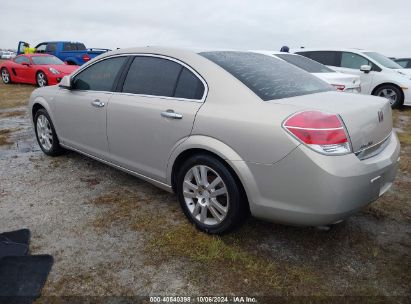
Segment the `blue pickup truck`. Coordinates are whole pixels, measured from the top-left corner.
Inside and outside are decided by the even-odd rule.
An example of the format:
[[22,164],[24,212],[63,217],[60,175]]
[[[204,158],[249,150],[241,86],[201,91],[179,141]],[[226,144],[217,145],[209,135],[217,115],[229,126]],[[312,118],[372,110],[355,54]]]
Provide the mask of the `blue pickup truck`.
[[110,51],[109,49],[102,49],[98,48],[87,49],[84,44],[79,42],[61,41],[57,41],[43,42],[38,44],[35,48],[31,48],[29,44],[21,40],[18,45],[18,54],[31,53],[44,53],[53,55],[64,61],[68,64],[75,65],[81,65],[93,58],[105,52]]

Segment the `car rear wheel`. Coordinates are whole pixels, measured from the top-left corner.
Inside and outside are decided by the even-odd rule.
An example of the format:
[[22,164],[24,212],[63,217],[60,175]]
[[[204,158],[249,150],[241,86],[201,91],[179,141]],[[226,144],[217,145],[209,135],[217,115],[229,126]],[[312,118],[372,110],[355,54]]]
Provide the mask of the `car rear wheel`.
[[10,84],[11,82],[11,78],[9,73],[7,69],[5,68],[4,67],[1,71],[1,73],[2,79],[5,84]]
[[34,120],[35,132],[38,143],[43,152],[47,155],[52,156],[56,156],[61,155],[65,150],[60,146],[58,138],[51,120],[46,110],[45,109],[41,109],[36,112]]
[[182,166],[179,172],[177,180],[177,192],[181,207],[188,218],[198,229],[211,234],[218,234],[226,232],[232,229],[240,223],[246,213],[244,198],[241,194],[241,190],[234,176],[220,160],[206,154],[201,154],[189,158]]
[[47,75],[46,77],[45,73],[40,71],[40,72],[37,73],[36,77],[36,81],[38,86],[41,87],[47,86],[48,82]]
[[398,87],[391,85],[384,85],[379,88],[375,91],[374,95],[386,98],[388,99],[390,103],[392,108],[400,107],[403,103],[403,96],[401,91]]

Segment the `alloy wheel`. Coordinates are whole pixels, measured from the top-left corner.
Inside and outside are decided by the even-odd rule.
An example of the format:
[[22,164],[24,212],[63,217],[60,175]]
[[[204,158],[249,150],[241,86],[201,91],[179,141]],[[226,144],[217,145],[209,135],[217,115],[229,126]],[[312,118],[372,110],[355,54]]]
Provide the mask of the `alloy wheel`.
[[47,151],[48,151],[52,148],[53,142],[53,134],[52,129],[50,123],[48,119],[45,115],[40,115],[37,120],[36,127],[39,144]]
[[4,83],[9,83],[10,77],[10,76],[7,70],[5,69],[4,68],[1,72],[2,78]]
[[203,224],[211,226],[220,224],[225,218],[229,209],[229,197],[227,188],[223,180],[217,172],[209,167],[204,165],[196,165],[186,172],[184,179],[183,188],[183,194],[186,205],[193,218]]
[[47,81],[46,77],[44,73],[41,72],[37,74],[37,82],[39,86],[40,87],[42,87],[46,86],[47,82]]
[[397,101],[398,97],[397,93],[393,90],[388,88],[384,89],[383,88],[380,92],[379,90],[378,96],[383,97],[388,99],[391,105],[392,105]]

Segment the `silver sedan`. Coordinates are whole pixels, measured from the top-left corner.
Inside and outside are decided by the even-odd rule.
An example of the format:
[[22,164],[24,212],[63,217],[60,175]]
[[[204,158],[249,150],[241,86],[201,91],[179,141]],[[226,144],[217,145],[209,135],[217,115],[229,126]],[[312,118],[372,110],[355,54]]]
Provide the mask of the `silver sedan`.
[[400,146],[396,135],[392,128],[392,116],[389,101],[378,97],[338,93],[327,83],[279,59],[257,53],[229,51],[209,51],[195,52],[177,49],[144,47],[108,52],[92,60],[71,75],[63,78],[60,85],[40,88],[33,92],[30,99],[30,110],[38,142],[45,155],[57,156],[67,149],[79,152],[150,182],[165,190],[176,193],[185,215],[200,229],[209,233],[222,233],[235,227],[250,213],[256,217],[294,225],[319,225],[337,223],[376,199],[389,189],[397,173]]

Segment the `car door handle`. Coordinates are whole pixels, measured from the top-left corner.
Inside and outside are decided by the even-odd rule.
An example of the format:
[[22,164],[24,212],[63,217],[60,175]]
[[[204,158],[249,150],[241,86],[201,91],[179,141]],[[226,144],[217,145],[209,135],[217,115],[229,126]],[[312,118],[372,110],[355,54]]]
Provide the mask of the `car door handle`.
[[100,108],[100,107],[104,107],[105,105],[105,103],[100,101],[101,100],[97,99],[91,102],[91,104],[92,106]]
[[168,110],[164,112],[161,112],[161,116],[166,118],[177,119],[182,119],[183,117],[183,115],[179,113],[175,113],[173,110]]

